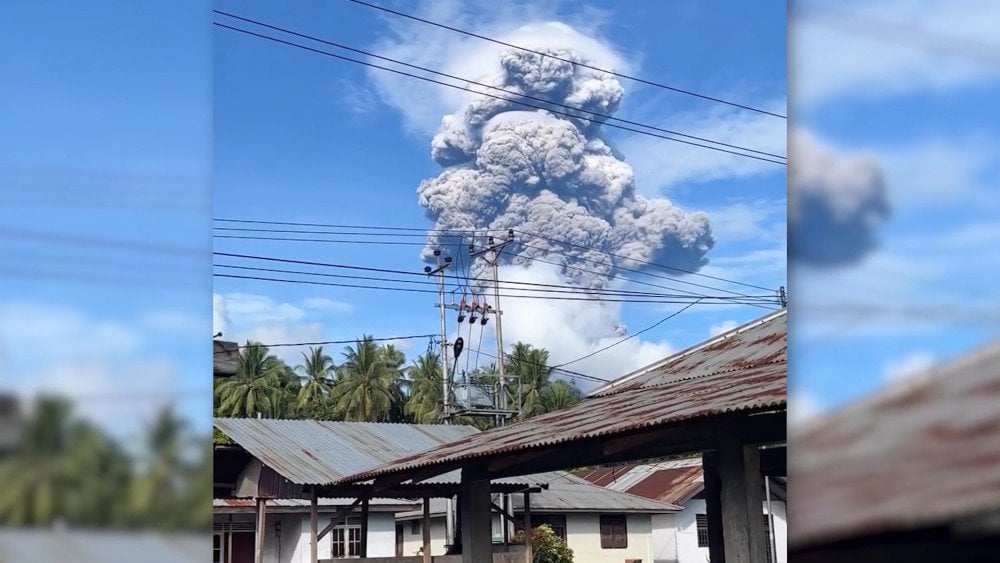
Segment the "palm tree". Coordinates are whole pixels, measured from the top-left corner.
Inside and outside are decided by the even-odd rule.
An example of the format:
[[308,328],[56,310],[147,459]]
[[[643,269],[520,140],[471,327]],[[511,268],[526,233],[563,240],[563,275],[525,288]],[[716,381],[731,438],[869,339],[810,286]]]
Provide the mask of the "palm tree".
[[385,421],[390,419],[394,405],[399,403],[401,396],[398,383],[401,374],[395,363],[395,357],[388,357],[384,349],[374,342],[373,337],[365,335],[354,347],[347,346],[344,351],[345,362],[338,368],[338,380],[332,389],[331,398],[334,402],[337,411],[342,414],[345,420],[354,421]]
[[323,346],[315,348],[310,347],[308,354],[303,352],[304,363],[295,368],[303,375],[306,381],[301,387],[297,399],[297,405],[302,408],[311,403],[321,403],[326,401],[332,386],[331,379],[335,369],[332,358],[323,352]]
[[507,363],[506,372],[519,378],[517,383],[520,396],[522,417],[528,417],[541,413],[541,405],[540,401],[542,392],[549,384],[549,378],[551,370],[548,366],[549,352],[541,348],[535,348],[528,344],[517,342],[507,357]]
[[257,342],[248,341],[237,358],[237,374],[218,383],[215,388],[215,395],[218,402],[217,414],[221,416],[253,416],[259,413],[272,417],[282,415],[285,408],[288,375],[286,371],[287,366],[277,358],[270,354],[266,346]]
[[573,385],[562,380],[558,380],[543,389],[540,398],[540,408],[541,412],[546,413],[566,408],[579,403],[582,401],[582,394],[579,389]]
[[158,414],[152,425],[148,428],[146,438],[146,453],[140,474],[136,478],[130,491],[129,500],[130,511],[135,521],[162,527],[176,527],[184,524],[184,517],[180,512],[183,490],[178,478],[189,471],[188,465],[183,461],[184,435],[187,425],[169,408],[164,408]]
[[407,374],[411,382],[410,394],[404,406],[404,411],[415,423],[435,423],[439,421],[443,401],[442,376],[440,360],[440,355],[429,351],[427,354],[419,356],[407,370]]

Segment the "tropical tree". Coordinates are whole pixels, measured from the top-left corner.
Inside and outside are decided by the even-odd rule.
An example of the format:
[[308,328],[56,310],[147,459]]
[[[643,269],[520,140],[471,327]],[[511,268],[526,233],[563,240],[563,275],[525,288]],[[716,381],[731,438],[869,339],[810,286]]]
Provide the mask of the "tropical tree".
[[187,516],[181,512],[185,482],[179,478],[190,473],[190,464],[184,460],[186,424],[169,408],[163,408],[157,415],[146,434],[145,454],[140,462],[138,474],[132,483],[128,498],[129,510],[134,522],[154,525],[160,528],[174,528],[183,526]]
[[15,451],[0,461],[0,524],[14,526],[49,524],[58,519],[71,523],[82,523],[94,525],[113,525],[122,522],[122,512],[116,508],[121,485],[128,483],[130,472],[129,460],[120,448],[99,428],[74,418],[70,402],[56,397],[40,397],[35,404],[34,413],[23,425]]
[[440,421],[441,408],[443,403],[442,374],[439,354],[429,352],[418,357],[407,370],[407,375],[410,381],[410,394],[405,403],[404,411],[415,423],[436,423]]
[[289,376],[294,379],[294,374],[289,374],[287,365],[276,357],[270,354],[266,346],[257,342],[248,341],[238,356],[236,375],[219,382],[215,385],[215,396],[218,403],[217,414],[223,416],[253,416],[259,413],[271,417],[281,416],[287,408],[289,388]]
[[348,421],[385,421],[390,420],[395,405],[401,404],[401,394],[399,388],[400,371],[395,357],[386,353],[371,337],[366,335],[353,346],[346,346],[343,354],[346,360],[337,369],[338,379],[331,392],[331,398],[334,402],[336,410]]
[[549,352],[541,348],[537,348],[525,343],[517,342],[507,356],[506,371],[510,375],[518,377],[517,386],[521,402],[522,417],[528,417],[542,412],[541,397],[544,390],[549,384],[551,369],[548,365]]
[[305,380],[297,396],[297,406],[301,408],[313,403],[321,403],[326,401],[332,387],[332,380],[335,368],[332,358],[323,352],[323,346],[314,348],[310,347],[308,354],[303,351],[304,362],[295,368]]
[[543,389],[539,399],[541,412],[546,413],[566,408],[579,403],[582,401],[582,392],[575,386],[562,380],[557,380]]

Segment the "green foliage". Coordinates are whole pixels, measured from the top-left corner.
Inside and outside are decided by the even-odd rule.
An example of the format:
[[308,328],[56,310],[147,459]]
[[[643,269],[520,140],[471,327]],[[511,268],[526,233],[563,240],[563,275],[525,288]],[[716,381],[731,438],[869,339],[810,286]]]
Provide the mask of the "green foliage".
[[418,357],[406,371],[408,377],[411,383],[410,388],[410,394],[405,403],[404,411],[415,423],[428,424],[438,423],[442,404],[443,391],[440,355],[433,353],[429,353]]
[[75,416],[68,400],[41,396],[37,401],[14,452],[0,460],[0,526],[45,526],[58,520],[74,526],[203,530],[211,523],[212,459],[204,438],[192,437],[183,423],[172,411],[162,410],[145,433],[143,453],[136,456],[129,455],[101,429]]
[[[554,533],[550,526],[544,524],[532,529],[532,536],[531,540],[533,563],[573,563],[573,552],[559,536]],[[525,534],[523,530],[516,534],[511,543],[524,545],[525,541]]]
[[348,421],[361,421],[384,422],[392,420],[394,414],[401,418],[402,393],[399,387],[399,382],[402,377],[401,368],[403,361],[402,354],[390,346],[386,347],[379,346],[371,336],[365,336],[352,347],[348,346],[344,351],[345,362],[337,369],[338,379],[331,392],[331,398],[337,411]]
[[241,350],[238,358],[236,375],[215,383],[216,414],[221,416],[252,417],[259,413],[270,418],[277,418],[286,414],[293,403],[288,394],[298,392],[298,379],[287,365],[275,356],[269,354],[268,348],[262,344],[248,341]]

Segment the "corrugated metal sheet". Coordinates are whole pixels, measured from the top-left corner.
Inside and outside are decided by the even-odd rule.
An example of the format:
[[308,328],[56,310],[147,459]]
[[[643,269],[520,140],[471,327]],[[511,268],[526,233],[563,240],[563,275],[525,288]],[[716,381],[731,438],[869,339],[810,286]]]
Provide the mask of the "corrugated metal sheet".
[[580,477],[590,482],[613,490],[626,492],[638,496],[678,505],[682,504],[700,492],[704,486],[703,474],[700,457],[649,464],[635,464],[604,468],[579,473]]
[[[473,427],[460,425],[430,425],[302,420],[285,420],[242,418],[217,418],[214,423],[216,427],[256,458],[293,483],[298,484],[327,484],[335,482],[350,474],[376,468],[407,455],[426,450],[480,432]],[[431,483],[457,483],[460,475],[453,473],[425,481]]]
[[628,390],[666,385],[683,378],[701,377],[706,375],[752,369],[776,363],[784,365],[786,356],[787,310],[782,310],[733,329],[714,338],[622,377],[593,391],[590,395],[597,396],[622,392]]
[[790,435],[789,481],[796,483],[789,500],[789,544],[803,547],[891,531],[906,531],[950,523],[986,512],[1000,510],[1000,342],[969,355],[903,381],[869,398],[811,422]]
[[[363,481],[380,475],[433,465],[453,464],[465,460],[545,447],[562,443],[611,435],[688,420],[711,417],[725,413],[786,408],[785,311],[762,318],[754,333],[758,336],[726,339],[687,355],[692,358],[683,364],[692,370],[690,376],[671,367],[670,379],[639,388],[629,383],[623,388],[588,399],[577,405],[509,426],[468,436],[425,453],[406,457],[374,471],[364,471],[339,480],[343,482]],[[694,356],[722,354],[728,359],[721,365],[707,359],[699,360]],[[703,368],[707,365],[725,366],[725,370],[708,372]],[[767,354],[757,354],[756,347],[766,347]]]
[[[256,510],[256,500],[251,498],[214,498],[213,503],[213,509],[223,509]],[[312,502],[308,499],[286,498],[267,499],[267,509],[309,509]],[[371,507],[403,507],[407,509],[417,506],[416,502],[400,499],[393,499],[373,498],[368,500]],[[319,498],[316,505],[321,509],[335,509],[345,507],[354,503],[358,499],[340,498]]]
[[[679,511],[681,507],[598,486],[562,470],[524,476],[532,482],[547,485],[539,492],[531,494],[531,508],[533,512],[567,513],[572,512],[668,513]],[[445,505],[443,499],[432,499],[431,510],[433,514],[443,514]],[[513,510],[521,511],[523,507],[523,495],[512,495]],[[421,509],[398,514],[400,518],[409,518],[421,516]]]
[[145,563],[201,563],[211,554],[211,535],[174,535],[134,532],[36,530],[26,529],[0,529],[0,561],[7,563],[102,563],[140,559]]

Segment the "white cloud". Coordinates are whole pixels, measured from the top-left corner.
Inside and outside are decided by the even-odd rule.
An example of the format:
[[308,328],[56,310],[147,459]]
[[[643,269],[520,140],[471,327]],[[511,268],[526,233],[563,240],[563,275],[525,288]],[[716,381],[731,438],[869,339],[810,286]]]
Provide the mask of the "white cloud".
[[9,354],[27,350],[44,350],[46,362],[71,357],[102,355],[120,355],[136,351],[142,340],[141,332],[137,328],[115,321],[94,319],[74,308],[26,302],[9,302],[0,305],[0,344]]
[[923,351],[919,351],[910,354],[902,358],[888,362],[885,366],[883,372],[883,378],[889,382],[893,382],[901,380],[925,371],[934,365],[935,361],[934,356],[927,352]]
[[[996,164],[1000,158],[1000,147],[992,140],[975,137],[964,139],[933,138],[877,151],[880,161],[884,165],[890,186],[898,187],[890,192],[893,208],[920,210],[939,207],[944,204],[987,206],[996,207],[995,182],[997,168]],[[994,180],[989,177],[992,170]]]
[[815,396],[811,393],[807,391],[798,391],[788,395],[788,408],[789,426],[794,427],[809,423],[814,420],[821,414],[823,410]]
[[711,326],[709,330],[709,336],[714,337],[729,331],[739,326],[738,322],[734,320],[725,320],[718,324]]
[[[547,2],[519,5],[491,2],[446,2],[421,3],[415,14],[436,21],[446,21],[455,26],[531,49],[554,47],[575,49],[601,67],[623,72],[631,71],[626,59],[597,37],[598,28],[606,19],[605,12],[588,8],[579,9],[563,23],[554,21],[555,4]],[[376,52],[380,55],[476,81],[499,71],[499,55],[506,47],[419,23],[401,22],[397,20],[388,21],[395,36],[376,45]],[[373,69],[368,73],[383,101],[400,111],[408,128],[414,132],[429,137],[437,130],[442,116],[454,112],[468,98],[468,93]]]
[[[244,342],[250,340],[270,344],[278,344],[302,342],[313,342],[326,340],[326,331],[323,321],[333,316],[339,316],[351,313],[354,308],[349,304],[321,297],[307,298],[295,303],[283,302],[264,295],[244,293],[213,294],[214,331],[223,331],[223,338],[231,341]],[[293,366],[302,362],[301,353],[309,349],[305,346],[274,347],[270,351]]]
[[[678,184],[754,176],[764,174],[785,174],[785,166],[694,146],[642,135],[630,135],[619,143],[620,149],[635,171],[637,188],[644,193],[654,195]],[[706,113],[678,115],[665,122],[655,124],[661,127],[705,138],[779,155],[787,155],[786,122],[768,115],[725,109],[716,109]],[[761,104],[765,109],[784,111],[784,100]],[[754,154],[762,158],[781,161],[774,157]],[[728,150],[734,150],[727,147],[719,147]]]
[[[993,54],[992,62],[978,60],[975,51],[985,54],[997,44],[995,23],[1000,16],[1000,4],[989,0],[977,0],[961,2],[914,2],[910,0],[884,0],[862,4],[842,5],[832,11],[804,7],[794,12],[790,24],[789,48],[796,53],[790,60],[789,74],[796,77],[796,103],[806,107],[837,99],[881,99],[918,92],[954,90],[1000,77],[1000,69]],[[893,25],[878,25],[880,21]]]
[[186,311],[174,310],[158,310],[145,314],[141,320],[142,326],[152,331],[196,335],[208,332],[208,321],[207,317],[196,315]]
[[744,241],[751,241],[777,243],[784,243],[786,236],[785,218],[787,213],[787,203],[783,199],[774,201],[761,200],[732,202],[723,207],[704,209],[711,216],[713,233],[718,241],[722,241],[727,244]]

